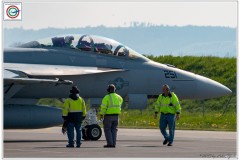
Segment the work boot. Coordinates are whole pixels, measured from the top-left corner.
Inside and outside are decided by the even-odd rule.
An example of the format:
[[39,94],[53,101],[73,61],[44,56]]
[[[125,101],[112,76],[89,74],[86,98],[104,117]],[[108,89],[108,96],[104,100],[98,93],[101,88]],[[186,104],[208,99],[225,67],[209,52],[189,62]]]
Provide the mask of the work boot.
[[174,142],[170,142],[169,141],[168,146],[172,146],[172,143]]
[[76,147],[79,148],[80,148],[82,143],[79,144],[78,143]]
[[163,145],[165,145],[169,142],[168,141],[166,138],[163,142]]
[[115,148],[115,146],[111,145],[104,145],[104,148]]
[[66,145],[67,148],[74,148],[74,145],[68,145],[70,144]]

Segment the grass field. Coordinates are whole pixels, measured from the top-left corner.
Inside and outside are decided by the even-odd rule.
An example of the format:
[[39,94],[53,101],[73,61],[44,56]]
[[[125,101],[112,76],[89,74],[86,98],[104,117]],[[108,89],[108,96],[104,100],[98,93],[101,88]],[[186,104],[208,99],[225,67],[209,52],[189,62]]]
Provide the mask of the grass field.
[[[222,115],[222,113],[213,111],[207,113],[203,116],[202,112],[199,112],[191,113],[187,111],[182,111],[180,119],[176,121],[176,129],[187,130],[217,130],[232,131],[236,131],[236,119],[237,115],[233,112],[229,112]],[[120,117],[120,127],[137,128],[158,128],[159,124],[159,115],[157,119],[154,119],[153,114],[154,116],[154,112],[146,111],[130,110],[128,111],[123,111]]]
[[[184,106],[182,106],[182,111],[180,120],[176,121],[176,129],[187,130],[199,130],[232,131],[236,131],[236,123],[237,115],[234,109],[229,108],[226,113],[223,114],[223,109],[217,111],[215,110],[211,110],[209,106],[212,102],[212,100],[205,104],[206,112],[205,110],[204,116],[200,108],[188,109],[190,108],[184,108],[190,103],[195,102],[187,100],[188,101],[183,101]],[[158,128],[159,124],[159,114],[157,119],[154,119],[154,100],[150,100],[147,109],[143,110],[134,110],[122,109],[122,113],[120,116],[120,122],[119,127],[122,128]],[[63,105],[61,102],[55,99],[41,99],[38,104],[41,105],[45,105],[56,106],[61,108]],[[90,108],[89,103],[90,102],[86,102],[88,110]]]

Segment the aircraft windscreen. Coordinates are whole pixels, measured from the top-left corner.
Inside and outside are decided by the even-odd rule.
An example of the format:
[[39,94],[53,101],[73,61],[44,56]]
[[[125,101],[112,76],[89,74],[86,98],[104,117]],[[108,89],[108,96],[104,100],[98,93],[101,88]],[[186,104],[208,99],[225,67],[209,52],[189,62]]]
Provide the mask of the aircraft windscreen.
[[135,59],[136,58],[140,58],[145,60],[149,60],[149,59],[135,51],[129,48],[128,47],[129,51],[129,58]]

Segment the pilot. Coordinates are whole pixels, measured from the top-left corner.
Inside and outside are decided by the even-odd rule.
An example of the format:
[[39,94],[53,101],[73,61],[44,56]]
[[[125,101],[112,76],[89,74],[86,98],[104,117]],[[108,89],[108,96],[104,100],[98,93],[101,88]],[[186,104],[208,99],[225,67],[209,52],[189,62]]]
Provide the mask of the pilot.
[[66,36],[64,40],[65,44],[67,47],[71,47],[72,49],[73,45],[72,47],[72,42],[74,39],[74,37],[72,36]]
[[100,116],[102,120],[104,118],[103,122],[104,128],[105,137],[107,142],[107,145],[104,145],[104,148],[115,148],[116,146],[117,133],[117,129],[119,121],[119,115],[121,112],[121,107],[123,100],[121,96],[116,93],[116,87],[112,84],[110,84],[107,89],[108,93],[103,99],[102,102],[100,110]]
[[107,54],[112,54],[112,48],[113,48],[111,44],[106,44],[105,47],[106,45]]
[[73,86],[70,92],[69,98],[66,99],[64,103],[64,106],[62,112],[62,116],[65,122],[66,120],[67,122],[67,127],[68,145],[65,146],[68,147],[74,147],[74,127],[76,131],[76,147],[79,148],[80,148],[81,144],[82,133],[81,128],[82,121],[86,115],[86,109],[84,100],[79,95],[79,88],[78,90],[77,86]]
[[[166,83],[162,88],[162,94],[160,94],[155,105],[155,119],[157,118],[157,114],[160,112],[161,113],[159,125],[160,130],[165,139],[163,142],[163,146],[164,145],[168,144],[168,146],[172,146],[173,144],[175,129],[175,119],[180,119],[181,107],[178,98],[174,92],[170,92],[170,89],[168,85]],[[166,131],[167,125],[169,129],[169,135]]]

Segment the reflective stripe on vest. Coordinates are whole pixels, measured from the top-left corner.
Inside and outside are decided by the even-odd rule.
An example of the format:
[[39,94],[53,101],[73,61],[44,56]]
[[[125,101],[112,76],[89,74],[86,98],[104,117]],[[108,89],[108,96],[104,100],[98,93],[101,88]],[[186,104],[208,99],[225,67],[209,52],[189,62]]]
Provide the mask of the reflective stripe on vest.
[[110,98],[110,106],[109,104],[108,108],[119,108],[119,105],[113,105],[113,102],[111,94],[109,94]]

